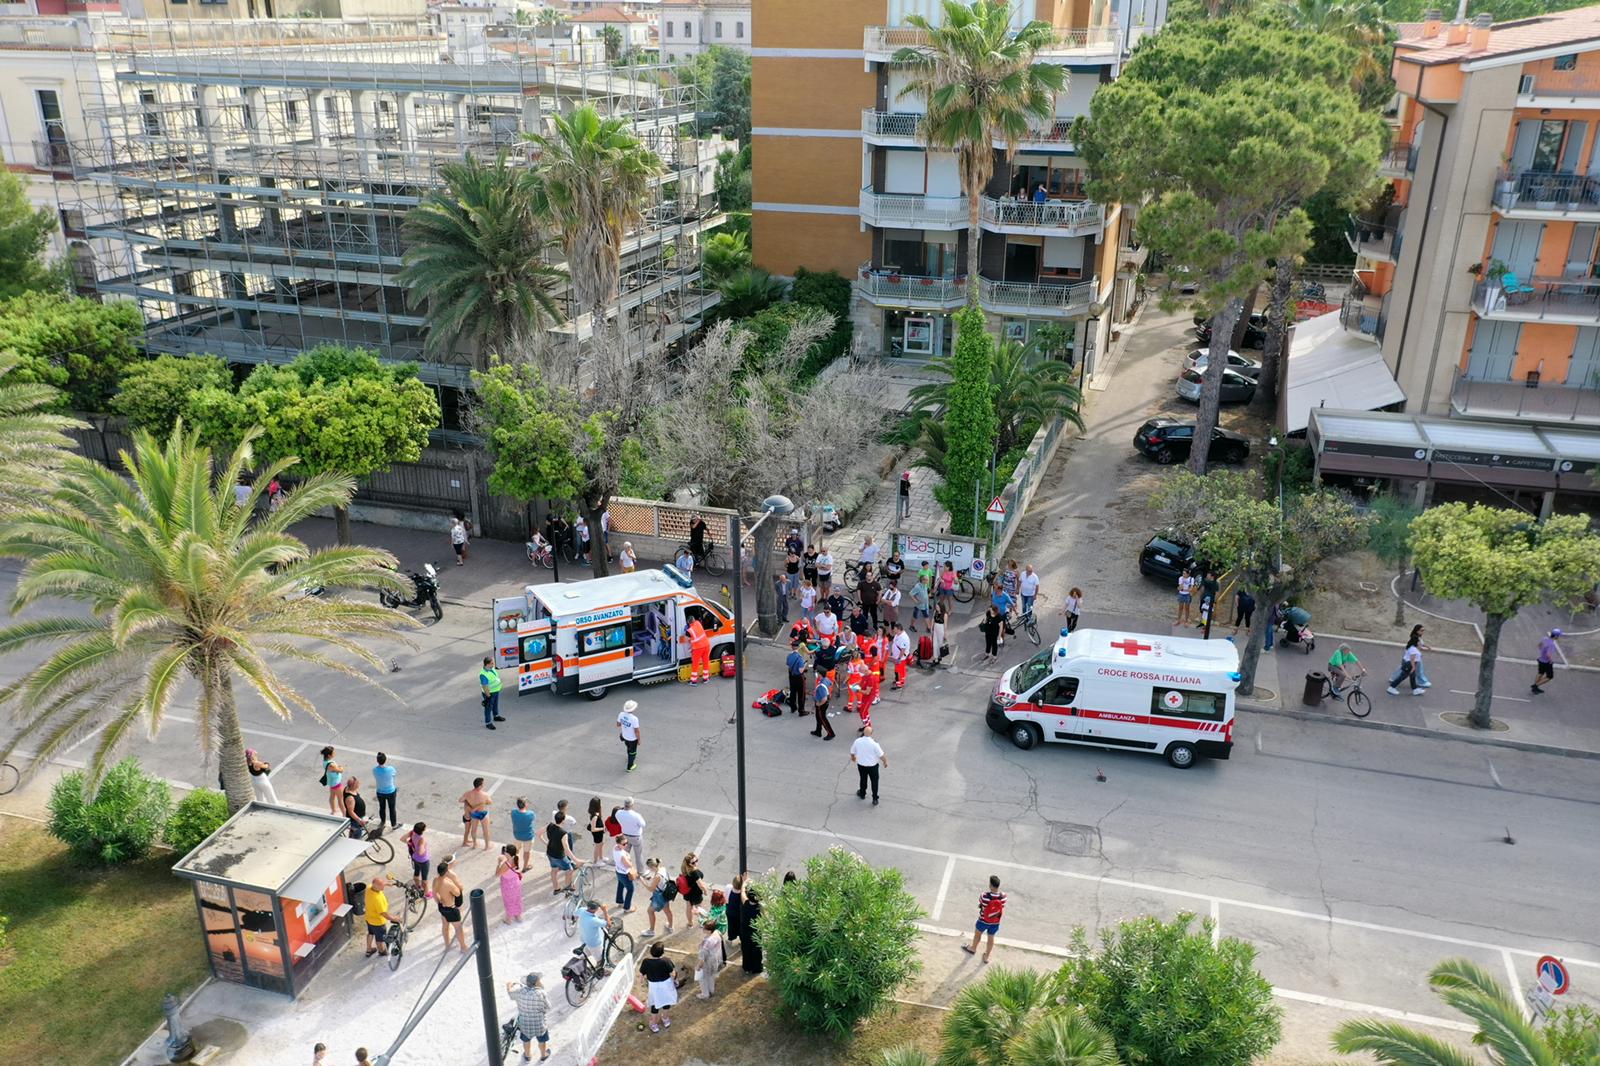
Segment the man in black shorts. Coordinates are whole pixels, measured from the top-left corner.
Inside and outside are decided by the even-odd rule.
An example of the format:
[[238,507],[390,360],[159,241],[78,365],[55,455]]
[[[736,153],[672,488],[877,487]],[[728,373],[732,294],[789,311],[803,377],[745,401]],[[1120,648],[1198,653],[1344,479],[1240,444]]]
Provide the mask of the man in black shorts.
[[438,863],[436,876],[433,882],[433,892],[443,925],[444,947],[447,952],[454,937],[464,955],[469,951],[462,922],[461,907],[464,896],[464,891],[460,882],[452,872],[450,859],[446,858]]
[[825,673],[819,668],[817,672],[815,689],[813,695],[815,719],[817,727],[810,735],[822,737],[826,730],[825,740],[833,739],[835,734],[828,720],[828,707],[831,696],[832,686]]

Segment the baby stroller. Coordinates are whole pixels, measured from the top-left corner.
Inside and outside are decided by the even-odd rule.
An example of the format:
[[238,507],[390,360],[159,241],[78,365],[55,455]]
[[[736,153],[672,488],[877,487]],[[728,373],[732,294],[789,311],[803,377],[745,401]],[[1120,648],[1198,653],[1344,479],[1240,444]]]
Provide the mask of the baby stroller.
[[1307,656],[1315,647],[1314,635],[1309,627],[1311,616],[1305,609],[1297,607],[1288,607],[1281,611],[1282,645],[1298,645]]

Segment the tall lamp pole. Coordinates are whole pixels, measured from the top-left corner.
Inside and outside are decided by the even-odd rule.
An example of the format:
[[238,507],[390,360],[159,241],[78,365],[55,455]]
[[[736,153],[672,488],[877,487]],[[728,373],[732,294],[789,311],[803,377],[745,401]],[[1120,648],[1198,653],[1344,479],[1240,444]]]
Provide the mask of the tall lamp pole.
[[[746,795],[744,672],[745,664],[745,630],[742,603],[742,553],[744,536],[753,536],[769,517],[791,514],[795,507],[787,497],[773,494],[761,504],[763,514],[746,533],[742,531],[742,517],[736,513],[729,517],[730,542],[732,546],[732,561],[735,577],[733,601],[735,628],[735,698],[734,719],[736,731],[737,820],[738,824],[739,854],[738,873],[743,874],[748,866],[747,800]],[[759,583],[765,575],[757,574],[755,580]]]

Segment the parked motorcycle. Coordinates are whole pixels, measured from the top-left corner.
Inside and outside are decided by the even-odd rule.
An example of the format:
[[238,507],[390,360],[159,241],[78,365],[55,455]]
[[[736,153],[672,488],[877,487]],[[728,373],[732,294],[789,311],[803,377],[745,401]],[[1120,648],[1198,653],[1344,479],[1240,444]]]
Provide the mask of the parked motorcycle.
[[414,595],[408,600],[388,590],[379,590],[380,603],[389,608],[414,608],[430,605],[435,621],[442,619],[442,609],[438,596],[438,572],[434,564],[424,564],[421,572],[413,571],[407,572],[414,585]]

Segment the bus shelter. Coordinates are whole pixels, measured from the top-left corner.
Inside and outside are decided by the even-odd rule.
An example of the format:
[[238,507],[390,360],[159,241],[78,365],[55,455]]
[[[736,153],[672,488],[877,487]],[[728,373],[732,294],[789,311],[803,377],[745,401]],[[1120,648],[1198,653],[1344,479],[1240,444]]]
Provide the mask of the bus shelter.
[[334,815],[253,802],[234,815],[172,868],[177,875],[193,882],[197,911],[213,975],[218,979],[297,997],[314,975],[350,937],[352,905],[344,878],[345,867],[365,850],[365,842],[347,837],[348,820]]

